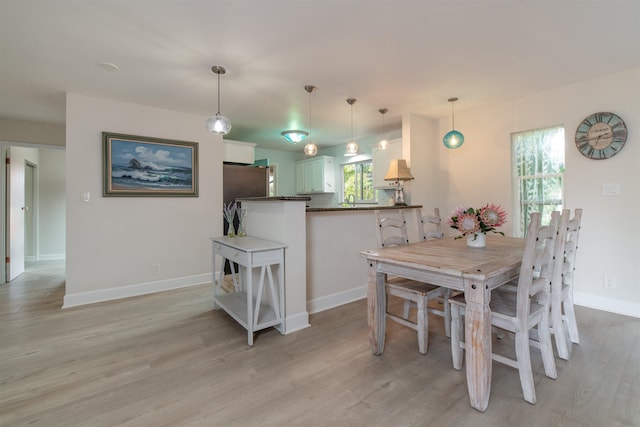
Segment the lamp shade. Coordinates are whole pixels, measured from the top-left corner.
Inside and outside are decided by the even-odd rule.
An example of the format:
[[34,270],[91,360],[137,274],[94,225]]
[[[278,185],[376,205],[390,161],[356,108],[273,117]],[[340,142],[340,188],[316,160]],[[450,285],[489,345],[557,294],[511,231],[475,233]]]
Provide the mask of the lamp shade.
[[312,142],[308,143],[307,143],[304,148],[304,154],[308,156],[315,156],[317,153],[318,149],[316,145]]
[[354,156],[358,154],[359,148],[358,144],[354,141],[350,141],[346,146],[345,156]]
[[301,130],[289,130],[281,132],[281,135],[285,137],[289,142],[296,143],[302,141],[305,137],[309,135],[309,133],[305,131]]
[[415,178],[411,175],[405,159],[392,159],[388,171],[384,178],[385,181],[405,181],[414,179]]
[[232,125],[229,119],[217,113],[216,115],[208,118],[206,122],[206,127],[209,132],[219,134],[226,135],[231,129]]
[[444,146],[450,149],[455,149],[461,147],[464,142],[464,138],[463,134],[455,130],[451,130],[451,131],[447,133],[443,139]]

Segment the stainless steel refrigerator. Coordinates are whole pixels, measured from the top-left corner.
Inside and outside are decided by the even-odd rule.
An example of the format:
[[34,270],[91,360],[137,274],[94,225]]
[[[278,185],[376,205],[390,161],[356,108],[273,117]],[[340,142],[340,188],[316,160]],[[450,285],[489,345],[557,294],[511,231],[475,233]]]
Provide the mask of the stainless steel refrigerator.
[[[237,198],[260,197],[266,197],[268,194],[269,168],[265,167],[254,167],[242,165],[230,164],[223,164],[223,202],[227,205],[234,202]],[[224,233],[226,236],[228,229],[228,225],[227,221],[223,219],[224,223]],[[236,229],[238,224],[235,222]]]

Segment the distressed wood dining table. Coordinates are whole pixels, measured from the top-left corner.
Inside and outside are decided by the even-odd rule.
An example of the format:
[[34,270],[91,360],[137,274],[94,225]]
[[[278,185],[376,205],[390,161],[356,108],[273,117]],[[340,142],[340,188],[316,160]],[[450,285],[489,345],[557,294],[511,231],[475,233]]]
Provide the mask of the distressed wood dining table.
[[518,276],[524,250],[525,239],[497,236],[487,236],[486,248],[471,248],[466,245],[466,239],[456,239],[449,237],[404,245],[359,252],[368,261],[368,327],[369,339],[374,355],[383,354],[386,323],[386,305],[385,276],[389,274],[430,283],[464,292],[467,307],[465,311],[466,375],[470,403],[473,408],[483,412],[488,406],[491,386],[492,363],[491,316],[489,305],[492,290]]

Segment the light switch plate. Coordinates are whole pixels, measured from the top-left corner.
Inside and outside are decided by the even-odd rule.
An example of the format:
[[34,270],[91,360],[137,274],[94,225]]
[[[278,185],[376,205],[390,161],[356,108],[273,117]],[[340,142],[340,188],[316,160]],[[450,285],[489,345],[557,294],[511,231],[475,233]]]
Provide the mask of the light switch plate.
[[621,194],[621,190],[620,183],[603,183],[602,186],[602,195],[605,196],[618,196]]

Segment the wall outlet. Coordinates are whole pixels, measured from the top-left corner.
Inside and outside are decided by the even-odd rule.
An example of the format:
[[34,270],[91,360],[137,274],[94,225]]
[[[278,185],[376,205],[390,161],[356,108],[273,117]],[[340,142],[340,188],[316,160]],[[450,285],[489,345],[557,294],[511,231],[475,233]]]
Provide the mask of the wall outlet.
[[152,264],[152,275],[159,275],[160,273],[160,268],[159,264]]
[[614,277],[608,276],[605,275],[603,279],[603,285],[605,289],[616,289],[616,280]]

